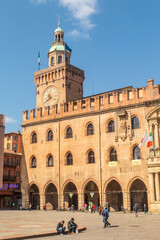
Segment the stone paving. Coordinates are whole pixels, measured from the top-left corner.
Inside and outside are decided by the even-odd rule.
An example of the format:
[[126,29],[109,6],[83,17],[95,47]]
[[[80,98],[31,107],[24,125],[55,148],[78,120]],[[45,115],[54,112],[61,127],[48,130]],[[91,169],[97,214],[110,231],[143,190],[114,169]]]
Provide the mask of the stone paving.
[[15,238],[21,235],[32,235],[49,232],[55,231],[57,223],[64,218],[66,226],[71,217],[74,217],[77,224],[86,226],[87,230],[84,231],[78,234],[69,234],[61,236],[54,236],[33,238],[31,239],[48,240],[52,240],[65,239],[72,240],[72,239],[79,240],[77,239],[92,240],[90,239],[97,240],[101,239],[114,240],[116,239],[121,240],[160,240],[160,214],[152,214],[144,215],[144,213],[139,213],[139,217],[135,217],[133,213],[110,213],[110,217],[109,220],[112,227],[104,229],[103,227],[102,216],[99,216],[98,213],[93,214],[89,213],[78,213],[50,211],[0,211],[0,239],[6,239],[15,236]]

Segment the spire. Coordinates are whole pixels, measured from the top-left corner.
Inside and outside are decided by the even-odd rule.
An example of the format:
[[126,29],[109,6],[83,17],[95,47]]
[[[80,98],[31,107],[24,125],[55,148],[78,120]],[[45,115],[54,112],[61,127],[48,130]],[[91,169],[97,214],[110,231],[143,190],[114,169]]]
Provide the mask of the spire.
[[58,27],[60,27],[60,20],[58,20]]

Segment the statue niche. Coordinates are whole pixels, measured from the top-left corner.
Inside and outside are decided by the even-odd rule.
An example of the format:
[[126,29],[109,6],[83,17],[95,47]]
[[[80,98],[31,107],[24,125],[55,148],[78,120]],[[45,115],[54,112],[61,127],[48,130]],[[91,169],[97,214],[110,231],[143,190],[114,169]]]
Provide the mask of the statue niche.
[[120,124],[119,133],[119,137],[123,140],[121,141],[125,141],[125,140],[127,137],[127,126],[126,121],[124,117],[122,117],[124,118],[120,117]]
[[127,114],[125,110],[121,109],[117,111],[118,121],[118,127],[119,125],[118,130],[118,137],[122,139],[122,141],[126,141],[125,140],[127,137],[127,124],[126,120]]

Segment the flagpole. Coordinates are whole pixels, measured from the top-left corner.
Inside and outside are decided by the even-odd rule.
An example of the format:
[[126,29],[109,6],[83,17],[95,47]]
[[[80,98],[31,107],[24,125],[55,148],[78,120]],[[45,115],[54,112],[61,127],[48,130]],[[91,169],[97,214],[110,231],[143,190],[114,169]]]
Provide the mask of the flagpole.
[[38,72],[40,69],[40,52],[38,52]]

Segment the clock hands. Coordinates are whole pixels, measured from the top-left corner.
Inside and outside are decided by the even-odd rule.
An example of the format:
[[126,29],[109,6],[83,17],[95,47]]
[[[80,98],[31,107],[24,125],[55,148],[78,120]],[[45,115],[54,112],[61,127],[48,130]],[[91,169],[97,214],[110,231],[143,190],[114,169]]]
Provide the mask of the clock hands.
[[49,93],[48,98],[45,102],[46,104],[51,98],[52,100],[52,97]]

